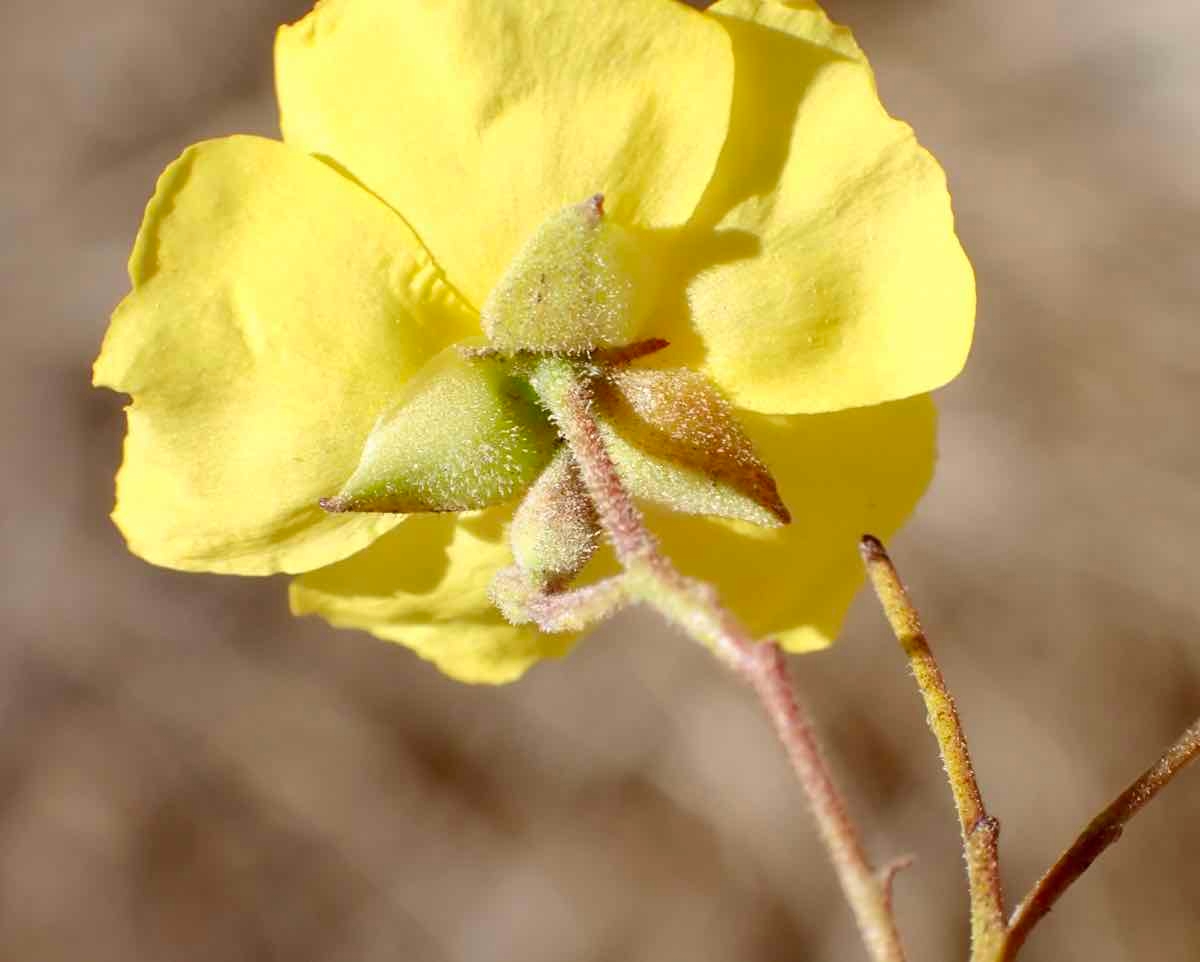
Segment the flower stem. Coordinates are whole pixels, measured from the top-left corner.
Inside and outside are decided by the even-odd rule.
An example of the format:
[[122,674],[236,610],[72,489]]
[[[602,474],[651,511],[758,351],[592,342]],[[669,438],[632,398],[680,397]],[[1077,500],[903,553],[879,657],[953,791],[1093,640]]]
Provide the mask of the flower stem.
[[625,587],[629,597],[649,605],[703,644],[753,687],[767,713],[805,791],[823,839],[873,962],[904,962],[904,954],[890,903],[890,878],[873,871],[861,841],[820,750],[808,714],[795,695],[783,654],[775,642],[757,642],[732,613],[720,605],[713,587],[682,575],[662,552],[618,474],[592,412],[590,387],[569,362],[548,358],[530,380],[554,418],[577,463],[581,477],[624,570]]
[[1009,933],[1002,952],[996,958],[996,962],[1010,962],[1015,958],[1032,930],[1050,911],[1061,896],[1090,866],[1100,854],[1119,839],[1127,823],[1185,767],[1200,755],[1200,719],[1197,719],[1162,756],[1094,819],[1037,883],[1016,910],[1009,924]]
[[1004,944],[1006,932],[1002,887],[999,870],[998,851],[999,822],[985,810],[956,706],[921,626],[916,611],[882,542],[867,534],[859,545],[873,586],[892,629],[905,652],[925,704],[928,724],[938,744],[959,820],[968,877],[971,908],[972,961],[992,962]]

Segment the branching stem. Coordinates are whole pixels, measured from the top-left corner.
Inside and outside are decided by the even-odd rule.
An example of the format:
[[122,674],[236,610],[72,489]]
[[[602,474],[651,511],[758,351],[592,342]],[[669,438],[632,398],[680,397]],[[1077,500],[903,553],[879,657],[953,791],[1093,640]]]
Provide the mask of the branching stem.
[[957,710],[920,624],[918,616],[882,543],[867,535],[860,545],[871,579],[890,624],[909,659],[927,709],[929,725],[938,742],[959,817],[971,895],[972,921],[972,962],[1013,962],[1034,927],[1103,851],[1119,839],[1127,823],[1187,765],[1200,755],[1200,719],[1187,729],[1162,757],[1098,815],[1036,884],[1005,925],[997,852],[998,822],[987,813],[976,780]]
[[874,871],[820,750],[808,714],[795,695],[783,654],[775,642],[755,640],[733,614],[722,606],[711,586],[682,575],[662,552],[625,487],[609,455],[598,423],[592,413],[590,391],[586,381],[568,361],[549,359],[532,375],[531,383],[554,418],[575,459],[600,520],[625,571],[622,579],[629,598],[648,604],[707,647],[752,686],[765,709],[807,795],[822,837],[873,962],[904,962],[904,954],[890,903],[890,874]]
[[859,545],[873,586],[892,629],[907,656],[926,708],[928,724],[938,744],[959,820],[968,877],[971,908],[972,962],[993,962],[1005,942],[1006,928],[998,856],[999,823],[985,809],[957,709],[923,630],[916,611],[885,548],[879,540],[867,534]]
[[1098,815],[1094,818],[1074,842],[1038,881],[1016,910],[1009,925],[1009,934],[1002,953],[996,957],[996,962],[1010,962],[1015,958],[1032,930],[1050,911],[1058,900],[1106,849],[1120,838],[1127,823],[1169,783],[1185,767],[1200,755],[1200,719],[1197,719],[1161,757]]

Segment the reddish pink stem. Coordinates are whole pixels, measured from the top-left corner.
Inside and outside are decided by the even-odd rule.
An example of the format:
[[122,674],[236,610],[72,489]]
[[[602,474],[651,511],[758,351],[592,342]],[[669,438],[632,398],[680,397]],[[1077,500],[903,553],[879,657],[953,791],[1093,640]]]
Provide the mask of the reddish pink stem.
[[766,711],[806,793],[825,844],[870,955],[875,962],[904,962],[904,953],[890,903],[889,881],[874,871],[818,745],[809,717],[795,694],[784,656],[776,643],[756,641],[733,614],[719,604],[713,588],[681,574],[663,554],[619,476],[591,410],[591,397],[586,383],[565,364],[557,363],[544,379],[533,380],[571,450],[602,525],[626,571],[624,576],[630,597],[650,605],[706,645],[753,687]]

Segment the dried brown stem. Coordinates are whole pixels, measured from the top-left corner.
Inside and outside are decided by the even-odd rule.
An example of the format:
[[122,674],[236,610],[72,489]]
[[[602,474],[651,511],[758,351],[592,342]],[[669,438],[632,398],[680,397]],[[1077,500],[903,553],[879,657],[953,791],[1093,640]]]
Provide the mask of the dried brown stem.
[[972,960],[991,962],[1004,944],[1006,931],[998,855],[999,822],[987,813],[980,793],[959,715],[912,603],[883,544],[868,534],[859,544],[871,581],[891,628],[905,652],[925,704],[929,726],[937,741],[959,820],[968,877],[971,908]]
[[1038,882],[1016,910],[1009,925],[1008,938],[996,962],[1009,962],[1015,958],[1032,930],[1050,911],[1058,900],[1106,849],[1120,838],[1128,822],[1168,784],[1179,772],[1200,755],[1200,719],[1197,719],[1161,757],[1095,818]]

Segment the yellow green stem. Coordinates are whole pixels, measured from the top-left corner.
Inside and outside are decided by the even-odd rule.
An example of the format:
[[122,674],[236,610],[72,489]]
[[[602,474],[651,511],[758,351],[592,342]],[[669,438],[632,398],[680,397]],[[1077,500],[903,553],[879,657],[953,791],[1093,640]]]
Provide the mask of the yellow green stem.
[[967,870],[971,909],[972,961],[993,962],[1006,940],[1003,897],[998,858],[999,822],[985,810],[958,712],[924,632],[917,613],[881,541],[868,535],[859,544],[870,578],[891,627],[906,654],[926,708],[928,724],[937,741],[958,816]]
[[806,793],[825,844],[873,962],[904,962],[905,957],[890,902],[890,874],[875,873],[818,745],[809,717],[795,694],[782,651],[772,641],[757,642],[734,615],[721,605],[713,588],[681,574],[663,553],[617,473],[591,410],[591,397],[586,378],[567,360],[549,358],[539,363],[530,381],[555,420],[572,453],[601,522],[625,571],[619,598],[647,603],[708,648],[752,686],[764,707]]

